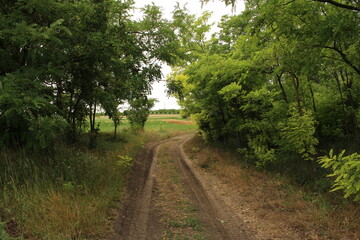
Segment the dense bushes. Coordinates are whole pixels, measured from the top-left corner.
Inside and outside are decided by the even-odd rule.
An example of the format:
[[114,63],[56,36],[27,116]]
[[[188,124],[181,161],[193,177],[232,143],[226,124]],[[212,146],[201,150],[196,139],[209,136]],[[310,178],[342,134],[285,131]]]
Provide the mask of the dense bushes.
[[[206,46],[200,49],[188,49],[196,59],[172,75],[168,85],[171,92],[177,96],[181,102],[182,107],[196,119],[203,137],[210,141],[219,141],[237,148],[239,153],[249,162],[257,166],[286,173],[300,183],[319,182],[326,176],[326,171],[321,170],[317,158],[333,148],[338,149],[346,148],[350,154],[360,150],[360,126],[359,115],[360,97],[359,93],[360,77],[360,62],[358,55],[360,30],[358,10],[350,9],[341,5],[325,4],[320,1],[300,1],[247,1],[247,9],[240,15],[223,19],[220,33],[209,41],[201,39],[202,43],[206,42]],[[347,195],[360,193],[358,174],[360,169],[356,167],[359,159],[351,154],[344,160],[351,162],[340,166],[336,157],[322,158],[323,166],[331,167],[337,177],[336,186],[346,191]]]

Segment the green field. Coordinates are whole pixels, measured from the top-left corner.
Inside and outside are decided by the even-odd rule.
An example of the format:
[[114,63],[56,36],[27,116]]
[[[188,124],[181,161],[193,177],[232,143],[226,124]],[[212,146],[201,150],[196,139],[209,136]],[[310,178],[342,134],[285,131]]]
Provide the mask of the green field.
[[[167,116],[161,115],[151,115],[145,125],[145,130],[148,131],[164,132],[170,130],[193,130],[197,128],[196,124],[188,125],[172,123],[169,123],[163,120],[177,120],[183,122],[191,122],[191,119],[184,119],[177,115],[171,115]],[[99,125],[100,132],[107,133],[114,131],[114,126],[112,120],[105,117],[98,117],[96,120]],[[123,119],[118,127],[118,131],[122,131],[122,130],[130,128],[130,124],[127,119]]]

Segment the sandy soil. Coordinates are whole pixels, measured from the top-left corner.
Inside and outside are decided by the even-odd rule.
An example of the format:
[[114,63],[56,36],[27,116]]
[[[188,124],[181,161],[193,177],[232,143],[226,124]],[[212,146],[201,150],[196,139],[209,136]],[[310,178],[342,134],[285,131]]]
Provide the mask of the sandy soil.
[[183,144],[193,135],[184,135],[159,142],[147,144],[135,160],[128,188],[128,197],[125,201],[115,226],[116,233],[108,240],[123,239],[123,240],[160,239],[245,239],[256,239],[253,234],[247,227],[243,219],[233,211],[233,206],[228,204],[227,198],[223,196],[223,192],[216,189],[217,183],[208,183],[206,178],[192,164],[183,151]]
[[161,120],[166,122],[169,123],[181,125],[194,125],[194,122],[186,120],[169,119],[168,119],[163,119],[165,120]]

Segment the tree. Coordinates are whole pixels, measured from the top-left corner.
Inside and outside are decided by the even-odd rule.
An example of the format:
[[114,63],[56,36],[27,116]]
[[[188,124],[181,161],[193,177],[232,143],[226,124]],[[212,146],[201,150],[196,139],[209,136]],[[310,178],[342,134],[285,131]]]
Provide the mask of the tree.
[[106,108],[109,115],[115,120],[117,106],[126,101],[150,93],[150,84],[161,77],[161,65],[163,61],[170,64],[176,61],[177,42],[172,25],[168,20],[163,19],[158,7],[150,5],[143,9],[144,17],[138,21],[131,20],[129,11],[132,7],[133,1],[99,0],[62,1],[56,0],[45,1],[39,0],[19,1],[3,1],[1,7],[0,27],[0,52],[1,56],[0,67],[0,124],[1,142],[6,145],[25,145],[34,140],[31,131],[41,118],[51,119],[55,116],[57,120],[59,116],[67,121],[70,140],[75,141],[78,134],[86,129],[85,125],[89,122],[90,136],[90,146],[95,146],[97,131],[95,115],[99,108]]
[[[358,110],[360,98],[358,94],[359,80],[358,70],[360,62],[358,56],[359,19],[358,12],[345,6],[357,7],[356,3],[349,1],[275,1],[249,0],[243,13],[234,17],[224,17],[220,25],[222,31],[206,42],[205,51],[192,61],[176,70],[169,81],[169,91],[179,98],[181,104],[189,113],[194,115],[204,137],[210,141],[222,141],[235,145],[245,158],[259,167],[264,167],[289,172],[300,182],[318,177],[320,166],[314,161],[302,161],[313,159],[318,151],[327,149],[328,145],[335,145],[352,138],[358,141],[348,143],[349,148],[359,149],[359,131]],[[235,1],[225,1],[229,4]]]
[[125,111],[125,114],[127,118],[128,118],[133,129],[144,129],[145,123],[150,113],[151,108],[155,106],[154,105],[156,101],[156,99],[149,99],[145,96],[132,100],[129,102],[130,106],[129,110]]

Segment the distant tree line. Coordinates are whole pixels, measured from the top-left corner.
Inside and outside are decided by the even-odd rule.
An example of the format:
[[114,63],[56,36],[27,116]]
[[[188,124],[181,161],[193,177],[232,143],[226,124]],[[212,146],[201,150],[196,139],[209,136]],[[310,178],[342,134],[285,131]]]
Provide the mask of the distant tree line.
[[180,110],[178,109],[160,109],[158,110],[152,110],[151,109],[150,114],[180,114]]

